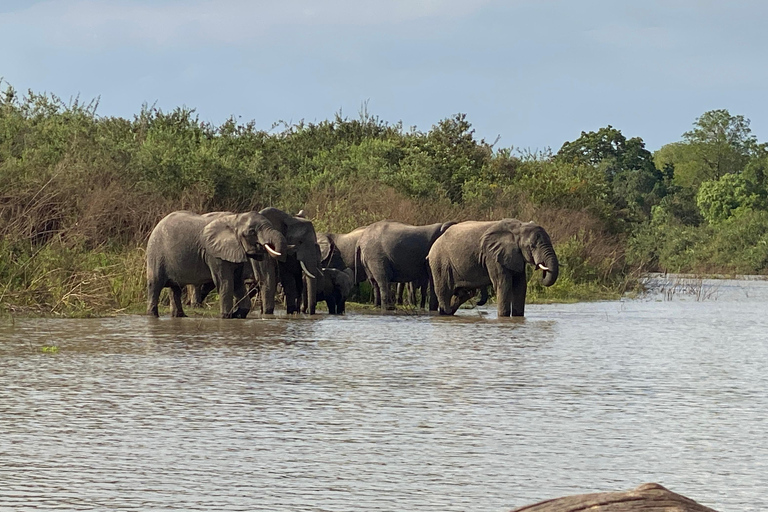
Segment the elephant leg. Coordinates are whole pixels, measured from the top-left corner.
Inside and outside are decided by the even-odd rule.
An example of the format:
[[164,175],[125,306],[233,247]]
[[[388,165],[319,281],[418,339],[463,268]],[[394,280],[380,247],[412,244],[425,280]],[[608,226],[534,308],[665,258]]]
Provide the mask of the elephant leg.
[[372,289],[374,306],[377,307],[381,307],[381,295],[380,290],[376,281],[372,277],[369,281]]
[[451,304],[453,295],[452,290],[446,283],[436,284],[435,292],[437,299],[438,307],[437,309],[441,315],[453,315],[458,307],[457,305],[455,309],[453,309]]
[[344,301],[345,301],[344,297],[342,293],[339,289],[335,289],[332,293],[335,304],[335,308],[336,312],[335,314],[339,315],[343,314]]
[[275,299],[277,288],[276,266],[273,262],[267,261],[259,267],[260,271],[258,275],[259,281],[259,285],[261,296],[261,310],[263,314],[274,314],[275,304]]
[[524,312],[526,289],[525,274],[515,273],[503,276],[496,285],[498,317],[519,316],[523,316]]
[[147,284],[148,296],[147,315],[158,317],[159,315],[158,307],[159,299],[163,287],[157,280],[149,279]]
[[234,295],[235,302],[234,306],[235,310],[233,314],[233,318],[246,318],[251,308],[251,300],[249,296],[243,279],[238,271],[235,276]]
[[326,298],[326,302],[329,312],[329,314],[334,315],[338,314],[337,313],[337,304],[335,296],[333,294],[329,294]]
[[440,315],[453,315],[458,307],[452,308],[452,300],[454,292],[452,275],[449,270],[438,267],[430,270],[430,311],[438,311]]
[[286,300],[286,309],[288,314],[296,314],[300,312],[300,289],[297,285],[295,278],[288,274],[282,281],[284,291]]
[[404,305],[404,293],[406,289],[406,283],[397,283],[397,290],[396,301],[397,305]]
[[202,307],[205,300],[209,293],[215,289],[215,285],[211,282],[198,286],[193,286],[187,287],[191,289],[190,298],[190,305],[193,307]]
[[382,310],[395,310],[395,302],[391,287],[391,283],[387,280],[379,280],[379,290],[381,294],[381,306]]
[[170,283],[169,286],[171,290],[171,317],[185,317],[188,316],[184,313],[182,305],[182,287],[174,283]]
[[409,305],[415,307],[417,306],[416,293],[416,284],[413,282],[409,282],[406,286],[408,294]]
[[527,282],[525,273],[522,273],[513,275],[512,287],[511,316],[524,316],[525,302],[527,290]]
[[234,283],[234,276],[230,275],[218,275],[214,274],[215,284],[218,289],[220,298],[220,312],[221,318],[233,318]]
[[438,297],[436,293],[435,282],[434,282],[431,270],[430,269],[429,276],[429,284],[428,288],[429,292],[429,311],[438,311],[439,305]]
[[439,301],[437,295],[431,289],[430,293],[429,304],[429,311],[438,311],[440,307],[439,306]]

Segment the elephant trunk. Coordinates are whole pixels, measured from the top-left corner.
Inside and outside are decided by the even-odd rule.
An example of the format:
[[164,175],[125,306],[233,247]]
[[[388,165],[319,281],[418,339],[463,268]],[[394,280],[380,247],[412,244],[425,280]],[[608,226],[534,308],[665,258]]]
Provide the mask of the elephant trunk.
[[323,273],[320,267],[320,263],[321,259],[319,246],[315,243],[313,244],[303,243],[296,254],[296,257],[300,264],[302,272],[306,278],[311,279],[319,278],[323,276]]
[[542,285],[548,287],[553,285],[557,280],[559,273],[559,263],[556,255],[553,249],[550,248],[544,252],[541,259],[537,259],[537,268],[542,270],[543,274],[542,279]]
[[264,229],[259,235],[259,241],[264,247],[269,255],[279,261],[285,261],[288,250],[288,244],[284,235],[280,232],[274,229]]

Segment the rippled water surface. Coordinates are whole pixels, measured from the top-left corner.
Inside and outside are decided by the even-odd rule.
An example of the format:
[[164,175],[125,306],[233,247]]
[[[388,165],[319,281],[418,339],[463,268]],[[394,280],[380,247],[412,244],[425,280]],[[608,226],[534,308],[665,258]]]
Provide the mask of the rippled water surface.
[[525,320],[496,320],[494,310],[462,310],[459,317],[366,314],[237,320],[148,318],[141,316],[82,320],[34,319],[0,320],[0,510],[134,510],[500,511],[556,496],[586,492],[627,489],[652,480],[720,511],[764,510],[768,502],[768,285],[765,281],[717,281],[662,288],[642,299],[566,305],[528,305]]

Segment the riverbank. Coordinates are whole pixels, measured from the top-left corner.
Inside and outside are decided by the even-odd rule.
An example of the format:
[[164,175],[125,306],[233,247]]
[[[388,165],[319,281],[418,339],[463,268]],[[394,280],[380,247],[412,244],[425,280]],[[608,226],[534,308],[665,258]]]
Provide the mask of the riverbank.
[[[146,307],[146,275],[144,249],[140,247],[121,251],[91,251],[48,244],[36,250],[30,247],[27,252],[8,248],[6,243],[6,256],[0,259],[0,274],[4,278],[0,286],[0,311],[16,316],[99,317],[127,314],[144,314]],[[542,287],[535,279],[530,279],[527,297],[528,303],[564,303],[582,301],[617,299],[627,292],[639,291],[639,281],[632,275],[603,281],[582,279],[578,276],[592,271],[585,263],[576,267],[565,253],[561,258],[561,273],[557,283],[549,288]],[[207,299],[205,308],[187,308],[186,313],[191,316],[218,316],[218,297],[214,291]],[[349,309],[364,309],[373,307],[370,300],[359,300],[348,304]],[[167,311],[168,291],[164,290],[161,300],[161,311]],[[320,302],[318,312],[326,312],[325,304]],[[367,284],[363,284],[362,297],[366,296]]]
[[[558,283],[546,291],[529,284],[530,302],[599,300],[613,298],[638,288],[637,276],[648,270],[707,273],[760,273],[768,271],[768,205],[768,189],[763,184],[768,158],[757,154],[744,159],[745,168],[733,175],[749,180],[751,199],[732,211],[710,211],[719,194],[705,186],[706,200],[697,202],[697,185],[676,182],[675,165],[688,170],[693,162],[660,160],[660,166],[639,138],[628,139],[612,127],[565,144],[557,154],[522,152],[477,140],[466,115],[458,114],[439,121],[427,131],[405,130],[401,123],[390,124],[364,111],[359,117],[283,125],[267,131],[230,119],[218,126],[200,120],[190,108],[180,108],[167,112],[145,107],[131,119],[96,115],[96,102],[67,104],[52,95],[30,92],[24,97],[8,86],[0,98],[0,310],[10,313],[63,316],[103,316],[144,309],[144,248],[151,229],[169,212],[185,209],[197,212],[258,210],[271,205],[291,213],[304,210],[319,232],[345,233],[385,218],[415,225],[452,221],[516,218],[542,225],[552,239],[561,265]],[[602,154],[603,141],[623,154]]]

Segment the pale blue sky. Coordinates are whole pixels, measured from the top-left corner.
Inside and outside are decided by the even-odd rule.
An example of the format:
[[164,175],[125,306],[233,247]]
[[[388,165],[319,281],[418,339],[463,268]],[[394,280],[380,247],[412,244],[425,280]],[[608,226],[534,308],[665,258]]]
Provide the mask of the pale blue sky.
[[479,136],[491,142],[500,136],[497,147],[556,150],[566,141],[610,123],[628,137],[640,136],[652,151],[679,138],[704,111],[722,108],[750,119],[753,132],[761,142],[768,140],[768,3],[763,0],[708,1],[536,0],[253,0],[174,1],[170,0],[3,0],[0,4],[0,77],[20,91],[50,92],[67,100],[78,95],[82,101],[100,97],[99,115],[133,117],[145,102],[167,111],[179,106],[195,108],[201,119],[218,125],[232,115],[268,130],[274,121],[322,121],[339,112],[354,118],[365,101],[369,112],[390,123],[401,122],[425,131],[441,119],[465,112]]

